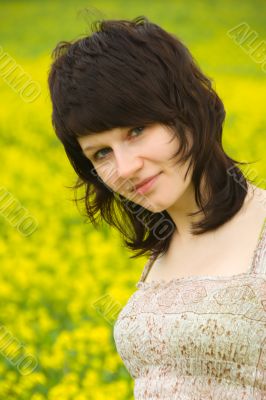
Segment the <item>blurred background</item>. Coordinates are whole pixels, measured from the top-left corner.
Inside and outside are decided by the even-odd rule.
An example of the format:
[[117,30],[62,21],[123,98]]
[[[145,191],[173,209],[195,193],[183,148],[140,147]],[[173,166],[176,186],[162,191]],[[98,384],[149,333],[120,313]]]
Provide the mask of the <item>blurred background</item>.
[[73,192],[66,187],[73,185],[76,179],[62,146],[56,137],[51,124],[51,107],[48,90],[47,78],[51,62],[51,52],[59,41],[75,39],[89,31],[89,25],[94,19],[109,18],[132,18],[143,15],[179,37],[190,50],[205,74],[213,79],[215,88],[224,103],[227,114],[224,126],[223,144],[228,154],[237,161],[257,161],[248,167],[241,167],[257,186],[265,189],[266,121],[265,107],[266,99],[266,26],[265,22],[266,4],[264,0],[220,1],[137,0],[126,2],[121,0],[75,1],[22,1],[0,1],[0,151],[1,156],[0,209],[0,399],[39,400],[118,400],[133,399],[133,382],[116,351],[112,333],[115,318],[135,290],[146,259],[129,259],[131,254],[123,245],[118,233],[105,226],[99,232],[86,222],[73,201]]

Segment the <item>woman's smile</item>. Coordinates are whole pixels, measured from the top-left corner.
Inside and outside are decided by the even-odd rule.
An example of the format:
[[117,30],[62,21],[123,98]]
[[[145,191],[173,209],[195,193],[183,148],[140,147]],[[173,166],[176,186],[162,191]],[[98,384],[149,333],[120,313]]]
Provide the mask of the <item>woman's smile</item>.
[[160,173],[156,175],[147,182],[141,186],[134,190],[138,193],[141,194],[143,194],[149,191],[154,185],[158,180],[159,176],[162,172],[160,172]]

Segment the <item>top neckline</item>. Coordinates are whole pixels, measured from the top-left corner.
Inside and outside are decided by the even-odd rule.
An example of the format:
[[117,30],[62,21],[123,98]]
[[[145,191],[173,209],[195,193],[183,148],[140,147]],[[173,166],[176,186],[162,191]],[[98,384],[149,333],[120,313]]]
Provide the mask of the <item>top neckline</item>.
[[265,216],[256,246],[254,250],[251,263],[249,267],[246,272],[230,275],[194,275],[182,277],[176,277],[166,281],[165,279],[159,280],[152,280],[148,282],[142,280],[143,278],[145,279],[153,264],[157,257],[153,256],[150,257],[147,263],[148,270],[142,275],[140,280],[137,282],[136,287],[139,288],[143,287],[146,288],[157,286],[167,286],[176,283],[189,281],[214,280],[216,281],[233,279],[247,276],[252,275],[256,275],[255,269],[258,261],[257,254],[265,238],[266,242],[266,218]]

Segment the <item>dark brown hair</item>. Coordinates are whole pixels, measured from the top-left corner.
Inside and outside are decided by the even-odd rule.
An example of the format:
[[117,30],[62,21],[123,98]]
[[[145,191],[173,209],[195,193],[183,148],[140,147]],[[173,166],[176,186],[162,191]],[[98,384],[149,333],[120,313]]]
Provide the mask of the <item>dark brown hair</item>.
[[[140,250],[133,258],[147,253],[157,255],[167,251],[176,226],[167,211],[155,213],[112,191],[105,186],[95,171],[91,162],[83,153],[77,137],[108,130],[116,127],[141,126],[153,123],[160,123],[170,128],[180,141],[180,147],[175,156],[182,154],[177,163],[182,163],[191,158],[188,170],[193,167],[192,181],[195,189],[195,200],[205,216],[202,220],[192,224],[191,234],[197,235],[215,229],[229,220],[240,210],[247,194],[248,186],[247,179],[236,164],[249,164],[234,160],[225,153],[222,146],[222,127],[225,117],[225,110],[222,102],[212,87],[211,79],[203,74],[187,48],[174,34],[170,34],[143,16],[131,20],[96,20],[91,25],[92,34],[72,42],[60,41],[52,53],[53,61],[49,74],[48,81],[53,109],[52,114],[52,121],[56,134],[64,146],[66,154],[78,177],[73,189],[84,187],[84,196],[74,201],[85,201],[85,214],[97,229],[99,220],[95,218],[97,213],[101,221],[115,227],[121,232],[125,245],[132,250]],[[204,201],[200,189],[200,183],[204,176],[209,196],[208,200]],[[185,131],[187,127],[192,133],[192,147],[188,149]]]

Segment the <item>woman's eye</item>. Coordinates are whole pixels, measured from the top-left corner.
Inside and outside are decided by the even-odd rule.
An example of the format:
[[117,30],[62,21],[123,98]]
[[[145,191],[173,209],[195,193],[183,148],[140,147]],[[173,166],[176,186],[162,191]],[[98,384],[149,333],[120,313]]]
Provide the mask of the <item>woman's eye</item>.
[[105,157],[99,157],[99,155],[102,151],[107,149],[108,151],[108,148],[104,149],[102,149],[98,151],[93,155],[93,159],[96,160],[104,158]]
[[[93,159],[96,161],[104,158],[104,156],[99,156],[104,150],[108,150],[110,148],[104,148],[99,150],[93,155]],[[131,137],[133,132],[135,132],[139,133],[137,135],[138,137],[140,133],[141,134],[143,129],[145,128],[143,127],[136,127],[134,128],[129,131],[130,135]]]
[[144,128],[145,127],[137,127],[135,128],[134,128],[130,131],[131,133],[139,129],[141,129],[141,131],[137,133],[141,133]]

